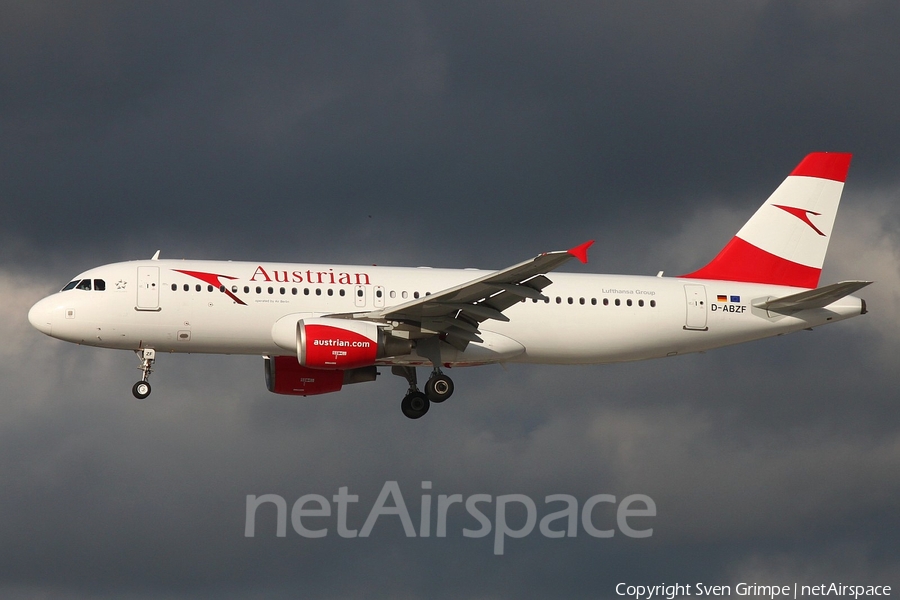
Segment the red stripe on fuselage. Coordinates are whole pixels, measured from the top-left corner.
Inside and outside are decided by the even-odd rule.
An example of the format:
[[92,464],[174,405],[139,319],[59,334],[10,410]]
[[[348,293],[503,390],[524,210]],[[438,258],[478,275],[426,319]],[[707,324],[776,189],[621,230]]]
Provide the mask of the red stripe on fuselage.
[[817,286],[822,270],[790,261],[767,252],[735,236],[709,264],[697,271],[681,276],[687,278],[733,281],[801,287],[812,289]]

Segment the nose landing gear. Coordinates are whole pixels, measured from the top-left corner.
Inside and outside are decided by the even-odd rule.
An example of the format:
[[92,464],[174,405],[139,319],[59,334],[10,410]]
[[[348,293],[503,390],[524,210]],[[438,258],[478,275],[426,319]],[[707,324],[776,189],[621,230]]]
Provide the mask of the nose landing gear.
[[132,389],[133,396],[138,399],[144,399],[150,395],[151,391],[151,387],[148,381],[149,376],[152,372],[152,366],[155,361],[155,350],[147,348],[135,352],[141,359],[141,366],[139,368],[142,372],[142,376],[141,380],[135,383]]

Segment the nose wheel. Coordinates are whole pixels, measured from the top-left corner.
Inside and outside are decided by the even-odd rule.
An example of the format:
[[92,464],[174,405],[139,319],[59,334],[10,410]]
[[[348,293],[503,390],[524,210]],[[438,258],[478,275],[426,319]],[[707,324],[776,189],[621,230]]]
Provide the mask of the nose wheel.
[[144,399],[150,395],[152,389],[148,381],[149,376],[152,372],[152,366],[155,361],[155,349],[143,349],[135,352],[141,359],[141,364],[138,368],[142,371],[142,376],[141,380],[135,383],[132,389],[133,396],[138,399]]
[[140,381],[135,383],[132,389],[133,396],[138,399],[143,399],[149,396],[151,389],[149,382],[145,381]]

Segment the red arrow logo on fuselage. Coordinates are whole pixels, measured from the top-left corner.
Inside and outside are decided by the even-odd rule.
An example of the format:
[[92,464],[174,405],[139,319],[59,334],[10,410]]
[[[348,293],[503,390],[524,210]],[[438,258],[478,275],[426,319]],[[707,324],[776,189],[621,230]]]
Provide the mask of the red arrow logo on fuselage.
[[796,217],[805,223],[821,236],[825,237],[825,234],[814,225],[808,215],[819,216],[822,214],[813,211],[799,208],[781,205],[772,205],[783,210]]
[[212,286],[221,290],[238,304],[243,305],[247,304],[244,302],[228,289],[219,279],[220,277],[230,280],[234,280],[238,278],[225,275],[220,275],[211,273],[174,269],[172,270],[198,279]]

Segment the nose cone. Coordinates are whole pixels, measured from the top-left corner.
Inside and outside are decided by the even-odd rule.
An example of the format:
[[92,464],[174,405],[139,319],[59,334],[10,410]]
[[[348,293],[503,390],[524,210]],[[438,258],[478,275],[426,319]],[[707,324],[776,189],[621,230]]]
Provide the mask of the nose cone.
[[52,331],[51,314],[49,298],[46,298],[33,305],[28,314],[29,323],[38,330],[47,335],[52,335]]

